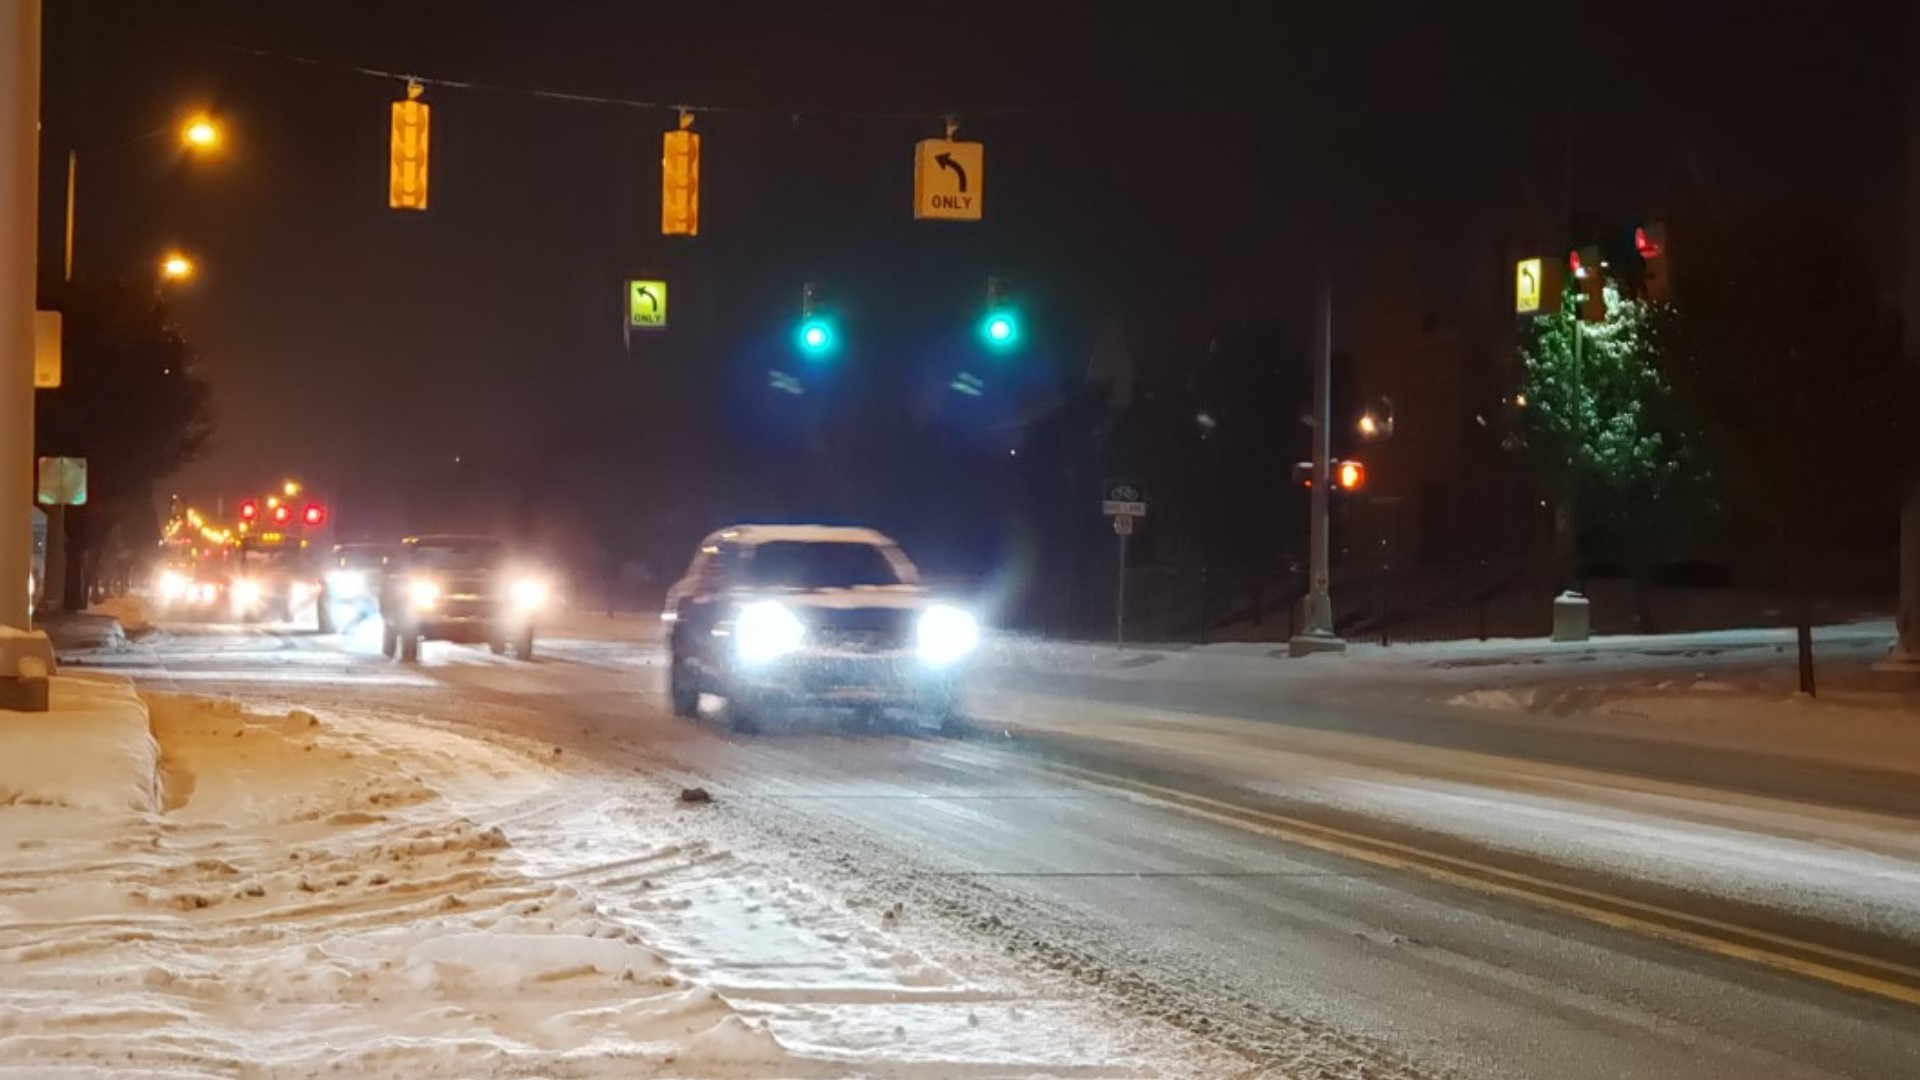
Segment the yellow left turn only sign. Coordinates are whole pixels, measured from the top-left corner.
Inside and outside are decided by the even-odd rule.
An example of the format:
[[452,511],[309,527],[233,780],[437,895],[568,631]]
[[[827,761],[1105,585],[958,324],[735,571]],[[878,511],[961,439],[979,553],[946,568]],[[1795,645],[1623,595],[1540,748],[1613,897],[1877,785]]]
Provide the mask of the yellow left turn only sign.
[[1537,313],[1541,308],[1544,285],[1542,278],[1543,269],[1542,260],[1538,258],[1519,260],[1516,266],[1515,293],[1515,311],[1520,314]]
[[667,327],[667,283],[663,280],[630,280],[628,284],[629,325],[636,328],[661,329]]

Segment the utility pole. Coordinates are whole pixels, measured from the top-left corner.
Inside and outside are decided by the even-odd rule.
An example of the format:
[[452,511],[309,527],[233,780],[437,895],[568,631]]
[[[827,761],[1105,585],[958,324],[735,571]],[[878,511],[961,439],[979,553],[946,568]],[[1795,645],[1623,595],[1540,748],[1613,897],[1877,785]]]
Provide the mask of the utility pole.
[[28,627],[27,583],[31,574],[34,437],[33,357],[36,280],[37,200],[41,26],[41,0],[0,0],[0,626]]
[[1331,482],[1331,431],[1332,425],[1331,384],[1332,288],[1327,272],[1323,269],[1316,304],[1316,325],[1313,349],[1314,377],[1313,382],[1314,420],[1313,429],[1309,581],[1303,630],[1290,641],[1289,654],[1296,657],[1322,652],[1337,652],[1345,650],[1345,642],[1335,634],[1333,609],[1330,594],[1330,552],[1329,501]]
[[[1908,81],[1906,111],[1906,141],[1903,220],[1903,268],[1901,298],[1904,349],[1910,362],[1920,363],[1920,8],[1908,14],[1907,35]],[[1908,476],[1901,518],[1899,568],[1898,638],[1884,668],[1920,675],[1920,478]]]

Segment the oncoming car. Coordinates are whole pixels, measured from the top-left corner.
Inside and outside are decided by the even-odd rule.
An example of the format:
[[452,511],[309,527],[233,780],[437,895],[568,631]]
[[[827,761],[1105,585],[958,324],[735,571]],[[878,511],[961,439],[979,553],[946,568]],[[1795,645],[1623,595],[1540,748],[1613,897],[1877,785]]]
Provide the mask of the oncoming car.
[[975,618],[959,606],[938,601],[925,590],[915,566],[889,537],[869,529],[822,526],[743,525],[713,533],[701,545],[684,578],[670,590],[664,618],[671,624],[670,700],[677,716],[696,717],[702,693],[725,698],[730,722],[738,730],[749,731],[789,713],[818,709],[850,710],[868,719],[901,714],[922,725],[951,731],[962,723],[960,692],[963,672],[981,637]]
[[325,633],[351,629],[379,613],[379,595],[389,563],[400,549],[394,544],[350,543],[335,546],[321,576],[319,601],[316,605],[319,631]]
[[532,659],[537,618],[549,599],[549,587],[544,578],[514,565],[503,542],[484,536],[434,535],[407,538],[392,558],[380,583],[379,609],[383,624],[383,652],[404,661],[417,661],[423,639],[488,644],[496,654],[505,654],[510,644],[520,659]]

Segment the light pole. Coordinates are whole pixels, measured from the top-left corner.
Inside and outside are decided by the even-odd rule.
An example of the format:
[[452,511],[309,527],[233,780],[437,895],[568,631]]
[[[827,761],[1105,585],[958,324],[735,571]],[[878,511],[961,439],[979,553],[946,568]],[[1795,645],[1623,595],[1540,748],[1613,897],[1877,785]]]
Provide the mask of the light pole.
[[41,33],[41,0],[0,0],[0,626],[28,627],[29,601],[26,587],[32,572],[33,375],[39,104]]
[[[220,151],[225,141],[225,132],[216,119],[206,114],[194,114],[176,128],[163,127],[89,155],[93,157],[140,144],[170,133],[176,134],[180,147],[194,156],[206,156]],[[71,282],[74,276],[77,186],[80,155],[77,150],[69,149],[67,157],[64,238],[63,280]]]
[[1336,635],[1330,588],[1330,556],[1329,491],[1333,478],[1331,464],[1331,379],[1332,293],[1330,281],[1323,277],[1317,298],[1314,352],[1313,406],[1314,414],[1312,467],[1309,581],[1303,631],[1291,639],[1288,652],[1295,657],[1314,653],[1345,651],[1346,643]]

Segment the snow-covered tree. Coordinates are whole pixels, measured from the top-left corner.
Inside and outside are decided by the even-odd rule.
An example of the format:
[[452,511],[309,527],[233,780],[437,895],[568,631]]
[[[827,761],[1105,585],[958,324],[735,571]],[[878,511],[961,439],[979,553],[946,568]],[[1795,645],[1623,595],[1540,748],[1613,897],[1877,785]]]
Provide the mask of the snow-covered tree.
[[[1537,463],[1547,487],[1559,500],[1561,555],[1570,578],[1583,549],[1625,560],[1642,586],[1650,563],[1679,544],[1711,504],[1708,473],[1676,412],[1660,365],[1671,311],[1607,289],[1605,320],[1589,324],[1578,319],[1571,292],[1560,312],[1537,315],[1520,337],[1521,383],[1514,400],[1522,443]],[[1639,617],[1643,625],[1649,620],[1644,589],[1640,590]]]

